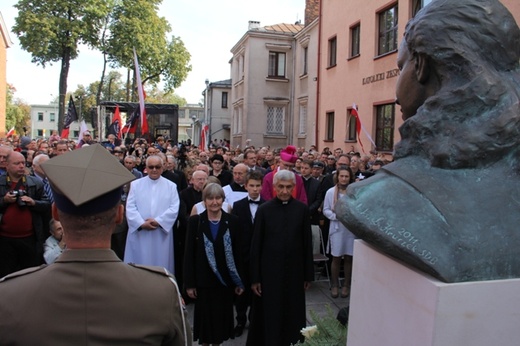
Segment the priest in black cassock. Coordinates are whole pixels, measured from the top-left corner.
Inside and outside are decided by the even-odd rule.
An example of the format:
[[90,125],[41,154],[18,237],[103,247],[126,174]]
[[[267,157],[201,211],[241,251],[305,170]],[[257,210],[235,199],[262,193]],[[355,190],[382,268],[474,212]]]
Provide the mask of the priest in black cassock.
[[306,315],[305,292],[310,286],[310,282],[314,279],[311,229],[309,211],[307,205],[293,198],[291,194],[296,184],[295,174],[287,170],[281,170],[274,176],[273,183],[277,197],[259,206],[255,219],[254,232],[251,247],[251,280],[254,297],[250,329],[248,334],[247,345],[287,346],[303,339],[300,330],[306,326]]

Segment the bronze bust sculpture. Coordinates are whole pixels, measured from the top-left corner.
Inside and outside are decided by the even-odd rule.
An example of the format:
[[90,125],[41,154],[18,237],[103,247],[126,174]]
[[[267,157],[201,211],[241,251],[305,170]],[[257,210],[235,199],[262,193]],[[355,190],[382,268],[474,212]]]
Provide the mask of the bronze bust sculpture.
[[349,186],[346,197],[338,203],[337,214],[350,231],[389,254],[445,282],[455,282],[520,278],[520,91],[520,30],[510,12],[498,0],[435,0],[419,12],[407,25],[398,56],[398,64],[401,72],[397,85],[396,95],[405,121],[400,130],[402,140],[395,147],[395,162],[385,166],[373,177]]

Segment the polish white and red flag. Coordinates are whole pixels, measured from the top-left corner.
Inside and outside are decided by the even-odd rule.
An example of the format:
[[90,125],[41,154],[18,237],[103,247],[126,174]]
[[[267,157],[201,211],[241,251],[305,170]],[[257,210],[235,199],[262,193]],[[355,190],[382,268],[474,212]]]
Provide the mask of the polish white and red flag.
[[16,135],[15,127],[14,126],[7,132],[6,137],[10,137],[14,135]]
[[355,103],[354,103],[351,110],[351,116],[352,116],[356,118],[356,128],[357,138],[363,152],[364,154],[365,152],[360,136],[361,138],[361,131],[364,131],[363,132],[374,147],[375,148],[377,147],[375,143],[369,133],[364,127],[361,121],[361,119],[358,113],[357,107]]
[[209,128],[208,124],[204,124],[204,125],[201,130],[201,135],[200,148],[201,150],[205,150],[208,149],[208,144]]
[[138,94],[139,100],[140,115],[141,133],[144,134],[149,132],[146,114],[145,105],[145,95],[141,78],[140,71],[137,54],[136,53],[135,46],[133,49],[136,80]]

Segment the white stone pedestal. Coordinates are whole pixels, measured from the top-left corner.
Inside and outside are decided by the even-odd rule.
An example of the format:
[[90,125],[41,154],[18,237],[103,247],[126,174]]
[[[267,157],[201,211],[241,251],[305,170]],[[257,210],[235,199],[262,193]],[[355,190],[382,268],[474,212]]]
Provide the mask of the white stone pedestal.
[[485,281],[463,283],[447,284],[435,279],[388,256],[361,240],[356,240],[355,245],[347,345],[352,346],[505,346],[520,345],[520,279]]

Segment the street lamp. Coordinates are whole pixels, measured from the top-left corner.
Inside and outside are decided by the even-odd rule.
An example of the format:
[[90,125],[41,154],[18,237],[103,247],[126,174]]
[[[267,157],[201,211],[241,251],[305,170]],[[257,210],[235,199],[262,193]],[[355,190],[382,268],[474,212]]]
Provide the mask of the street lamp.
[[195,125],[197,118],[196,114],[191,116],[192,122],[192,145],[196,144],[195,143]]

